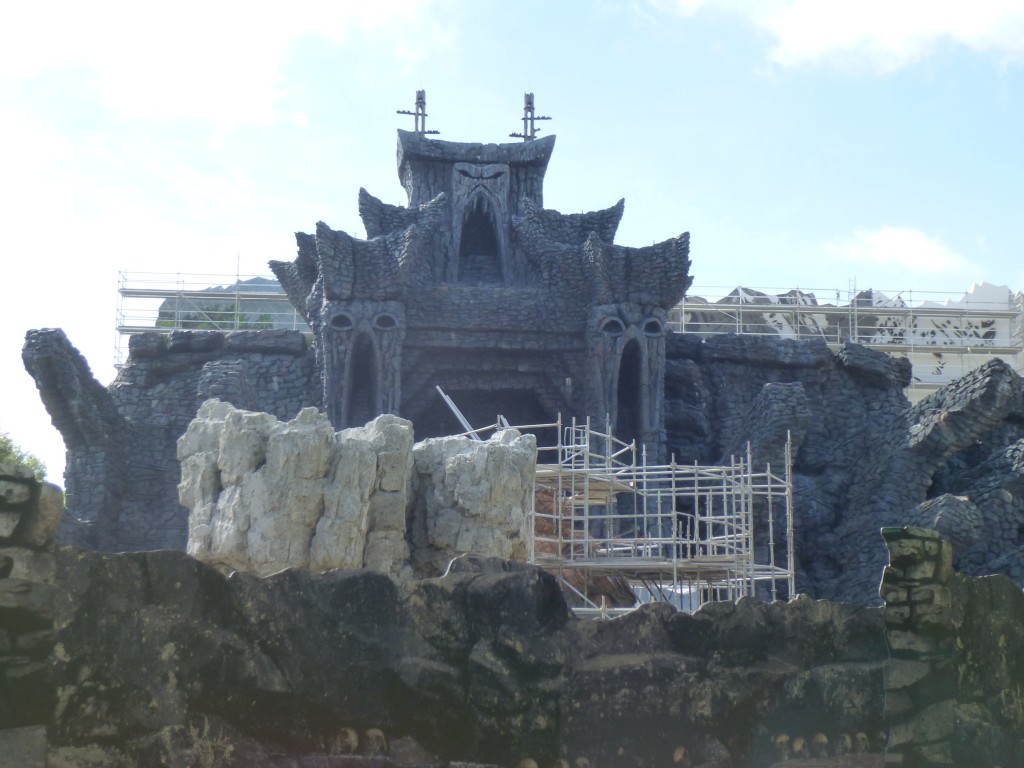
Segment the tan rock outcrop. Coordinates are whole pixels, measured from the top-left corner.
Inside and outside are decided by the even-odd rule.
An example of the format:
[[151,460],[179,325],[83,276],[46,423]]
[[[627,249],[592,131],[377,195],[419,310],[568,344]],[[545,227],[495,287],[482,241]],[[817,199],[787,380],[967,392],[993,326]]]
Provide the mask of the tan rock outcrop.
[[413,532],[414,556],[418,569],[426,573],[441,573],[451,559],[463,553],[471,553],[525,563],[528,553],[528,515],[532,501],[536,460],[536,441],[534,436],[510,428],[498,432],[487,442],[458,436],[429,439],[414,447],[416,517]]
[[[310,407],[286,423],[268,414],[243,411],[215,399],[205,402],[177,446],[181,465],[180,502],[190,510],[188,554],[228,569],[267,574],[289,567],[317,570],[369,568],[396,576],[405,575],[411,564],[430,574],[459,554],[470,553],[520,561],[526,561],[528,512],[531,501],[536,450],[534,437],[506,429],[487,442],[445,437],[414,446],[412,423],[393,415],[382,415],[364,426],[335,432],[325,415]],[[411,530],[415,552],[411,553],[406,534]]]
[[[281,422],[270,414],[242,411],[217,400],[206,401],[177,446],[182,468],[179,499],[190,511],[188,554],[230,569],[267,574],[288,567],[322,570],[369,567],[396,574],[409,558],[404,543],[405,519],[411,463],[412,425],[396,416],[383,415],[365,427],[335,432],[325,416],[313,408],[304,409],[290,422]],[[366,559],[368,538],[372,533],[373,544]]]

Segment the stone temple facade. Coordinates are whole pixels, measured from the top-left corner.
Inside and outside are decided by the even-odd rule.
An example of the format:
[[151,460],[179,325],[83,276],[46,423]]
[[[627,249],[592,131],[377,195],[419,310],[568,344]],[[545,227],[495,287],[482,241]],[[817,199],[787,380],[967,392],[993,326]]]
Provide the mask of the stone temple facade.
[[487,145],[436,141],[414,132],[399,131],[398,173],[408,196],[408,208],[389,205],[360,190],[359,209],[369,239],[363,241],[319,223],[315,234],[298,234],[298,255],[293,263],[270,263],[292,301],[314,331],[319,402],[337,428],[360,426],[380,413],[396,413],[414,422],[419,438],[460,431],[460,427],[434,387],[441,386],[475,426],[493,423],[498,413],[514,424],[554,423],[558,415],[610,419],[616,436],[643,444],[653,456],[665,454],[664,389],[666,314],[681,298],[689,284],[689,233],[643,249],[613,244],[624,201],[598,212],[568,215],[543,208],[543,182],[555,137],[513,144]]
[[209,397],[286,421],[313,405],[327,414],[335,429],[361,426],[381,412],[411,420],[417,440],[464,430],[434,388],[440,385],[476,427],[494,423],[499,413],[514,425],[551,423],[556,417],[610,419],[616,436],[643,444],[651,460],[724,465],[750,447],[755,465],[782,466],[787,435],[792,437],[797,589],[816,597],[874,603],[887,552],[876,532],[884,526],[916,525],[938,529],[955,543],[957,568],[971,574],[1004,573],[1024,586],[1024,382],[1011,366],[995,359],[912,406],[904,393],[913,376],[910,363],[850,342],[833,351],[823,339],[803,340],[749,335],[672,333],[666,326],[667,313],[690,286],[688,235],[649,247],[630,249],[613,243],[624,203],[587,214],[565,215],[543,208],[543,181],[554,138],[499,145],[450,143],[399,131],[398,167],[409,205],[396,208],[362,191],[358,200],[368,239],[358,239],[320,223],[314,235],[299,234],[296,259],[270,265],[314,333],[312,349],[299,331],[183,331],[136,334],[116,381],[104,388],[60,329],[29,330],[22,358],[67,446],[67,508],[58,537],[61,542],[103,551],[186,549],[188,510],[177,500],[181,469],[175,445]]

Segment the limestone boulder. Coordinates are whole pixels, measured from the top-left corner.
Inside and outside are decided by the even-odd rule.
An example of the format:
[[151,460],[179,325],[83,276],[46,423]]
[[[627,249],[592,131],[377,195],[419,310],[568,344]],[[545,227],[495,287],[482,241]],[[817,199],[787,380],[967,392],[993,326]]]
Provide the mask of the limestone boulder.
[[488,442],[458,436],[430,439],[416,445],[413,451],[415,510],[412,531],[414,564],[422,573],[441,573],[451,559],[466,553],[525,563],[528,553],[528,515],[532,501],[536,460],[536,441],[534,436],[511,429],[498,431]]
[[399,576],[408,566],[410,553],[406,539],[407,525],[407,512],[411,506],[413,482],[413,429],[408,421],[392,415],[383,415],[356,431],[367,441],[375,453],[376,471],[370,499],[364,562],[365,567]]
[[330,474],[323,486],[323,511],[315,527],[310,545],[310,566],[317,570],[327,570],[332,567],[355,568],[362,567],[366,536],[369,524],[369,503],[375,477],[376,455],[371,444],[355,429],[336,434],[334,446],[335,457],[331,465]]
[[[317,525],[324,513],[324,494],[335,459],[334,431],[329,421],[314,408],[302,410],[294,420],[285,423],[277,422],[270,428],[266,444],[266,464],[242,477],[240,498],[249,503],[248,511],[243,503],[236,506],[240,530],[247,524],[246,551],[248,560],[265,573],[288,567],[309,567],[310,544]],[[329,567],[358,567],[361,563],[340,562],[336,564],[323,563]]]
[[293,420],[284,423],[270,414],[245,411],[214,399],[205,402],[178,445],[178,457],[183,469],[178,498],[190,511],[188,552],[196,558],[229,569],[266,575],[290,567],[322,571],[368,567],[395,575],[408,568],[408,548],[405,541],[407,507],[411,485],[413,433],[410,422],[385,414],[364,427],[335,432],[328,419],[314,408],[303,409]]
[[413,435],[411,422],[385,413],[363,427],[346,429],[335,435],[335,456],[324,491],[324,512],[317,525],[311,545],[311,567],[320,571],[330,567],[364,567],[398,576],[408,569],[408,547],[405,540],[407,508],[409,504],[411,484]]
[[217,400],[206,401],[177,445],[182,472],[178,499],[190,510],[188,554],[223,568],[266,575],[288,567],[318,570],[369,568],[397,577],[407,576],[413,566],[426,575],[442,572],[451,559],[465,553],[525,563],[528,552],[528,515],[533,500],[536,453],[535,437],[504,429],[485,442],[459,437],[439,438],[414,445],[412,423],[393,415],[382,415],[365,426],[335,432],[327,417],[313,408],[305,409],[286,423],[269,414],[244,411]]

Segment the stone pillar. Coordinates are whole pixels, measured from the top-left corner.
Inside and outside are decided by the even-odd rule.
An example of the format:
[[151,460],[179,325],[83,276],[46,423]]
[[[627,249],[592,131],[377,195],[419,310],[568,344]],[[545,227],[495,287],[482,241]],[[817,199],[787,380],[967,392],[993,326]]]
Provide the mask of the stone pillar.
[[889,564],[884,571],[879,594],[885,602],[884,617],[890,656],[884,667],[886,695],[884,717],[890,729],[885,765],[912,768],[953,765],[952,738],[957,719],[956,706],[957,676],[956,649],[956,630],[952,617],[952,546],[939,533],[922,527],[882,528],[881,533],[889,552]]

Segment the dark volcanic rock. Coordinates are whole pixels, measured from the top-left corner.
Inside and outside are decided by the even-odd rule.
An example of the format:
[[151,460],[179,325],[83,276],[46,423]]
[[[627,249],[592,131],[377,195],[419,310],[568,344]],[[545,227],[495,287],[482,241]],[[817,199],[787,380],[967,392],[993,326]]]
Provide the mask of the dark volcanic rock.
[[61,551],[59,580],[70,587],[59,599],[55,686],[61,692],[57,718],[50,733],[52,745],[70,747],[99,743],[115,746],[131,760],[152,759],[156,735],[216,726],[217,739],[257,741],[267,754],[326,754],[341,729],[380,729],[392,739],[408,735],[433,753],[449,759],[521,753],[552,756],[556,750],[557,696],[549,684],[560,675],[564,653],[547,639],[568,622],[568,612],[551,575],[529,567],[503,573],[466,573],[417,584],[404,599],[388,577],[370,571],[315,573],[289,570],[265,579],[239,574],[227,577],[179,553],[163,552],[113,556]]
[[790,603],[767,604],[745,599],[736,604],[709,604],[693,616],[673,611],[669,606],[653,604],[610,623],[578,623],[573,628],[587,639],[576,643],[563,698],[562,741],[570,755],[585,754],[593,764],[670,766],[680,746],[697,763],[723,759],[722,765],[766,766],[770,761],[769,738],[779,733],[837,735],[881,728],[882,686],[881,660],[886,656],[880,610],[800,599]]
[[[730,456],[744,456],[749,443],[754,464],[781,468],[786,435],[792,436],[797,589],[817,597],[871,604],[876,600],[877,575],[885,564],[885,548],[870,532],[886,526],[935,525],[956,538],[959,548],[957,565],[969,574],[1005,573],[1024,586],[1024,387],[1012,367],[995,358],[911,407],[902,391],[908,382],[909,364],[877,351],[847,343],[834,355],[823,345],[783,339],[721,335],[700,343],[679,335],[668,338],[666,372],[666,428],[669,447],[679,462],[728,463]],[[928,503],[945,494],[964,499],[957,513],[949,503],[940,519]]]
[[[264,579],[238,574],[226,576],[177,552],[106,555],[59,550],[53,666],[36,688],[56,693],[47,736],[54,765],[138,766],[197,763],[202,754],[224,766],[366,765],[374,728],[403,755],[420,756],[421,764],[473,760],[512,767],[527,757],[542,765],[585,757],[593,765],[662,766],[681,748],[706,764],[764,767],[772,760],[766,748],[775,733],[854,732],[877,728],[882,706],[881,667],[885,654],[879,610],[807,600],[767,605],[748,600],[684,615],[665,605],[651,605],[611,622],[572,619],[553,576],[532,567],[462,557],[445,577],[402,585],[371,571],[322,574],[288,570]],[[357,737],[361,758],[343,757]]]

